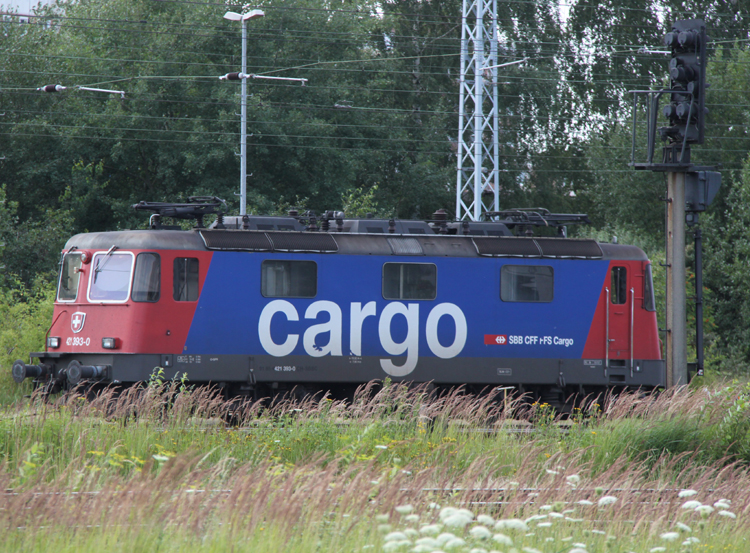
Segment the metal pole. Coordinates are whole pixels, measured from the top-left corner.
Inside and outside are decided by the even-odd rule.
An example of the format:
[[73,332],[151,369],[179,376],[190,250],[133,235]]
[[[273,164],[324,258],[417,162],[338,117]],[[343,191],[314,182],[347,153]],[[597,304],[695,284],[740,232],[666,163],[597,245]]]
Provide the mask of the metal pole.
[[[695,292],[696,314],[696,354],[697,370],[696,375],[703,376],[704,364],[703,324],[703,301],[702,264],[702,234],[700,226],[696,226],[694,238],[695,240]],[[699,213],[695,213],[696,223]]]
[[[241,82],[241,149],[240,153],[241,161],[240,203],[240,215],[246,215],[246,208],[247,192],[246,188],[247,170],[247,79],[242,77]],[[247,21],[242,19],[242,74],[247,75]]]
[[666,347],[667,382],[668,387],[688,384],[687,371],[686,304],[685,232],[685,174],[681,172],[667,172],[667,179],[667,306],[667,324]]
[[474,48],[474,88],[474,164],[474,207],[473,220],[480,221],[482,212],[482,201],[481,197],[483,185],[482,179],[483,143],[482,139],[483,125],[483,106],[484,102],[483,95],[484,85],[483,81],[484,53],[484,32],[483,28],[484,10],[484,4],[482,0],[477,0],[476,5],[476,22]]

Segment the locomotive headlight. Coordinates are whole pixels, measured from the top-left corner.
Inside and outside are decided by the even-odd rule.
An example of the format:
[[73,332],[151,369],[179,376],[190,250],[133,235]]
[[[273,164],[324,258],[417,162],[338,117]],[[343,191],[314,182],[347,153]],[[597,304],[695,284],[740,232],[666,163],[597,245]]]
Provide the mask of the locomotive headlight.
[[105,349],[116,349],[117,347],[117,339],[115,338],[103,338],[102,341],[102,347]]
[[60,337],[48,337],[47,340],[47,347],[51,349],[56,349],[60,347]]

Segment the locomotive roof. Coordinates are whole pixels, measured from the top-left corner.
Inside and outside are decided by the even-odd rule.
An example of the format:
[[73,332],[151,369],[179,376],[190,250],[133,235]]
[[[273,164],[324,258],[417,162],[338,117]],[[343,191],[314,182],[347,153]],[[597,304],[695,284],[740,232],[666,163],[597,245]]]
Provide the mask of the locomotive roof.
[[76,234],[67,241],[65,250],[75,247],[80,249],[109,250],[114,244],[118,249],[135,250],[206,250],[293,253],[328,253],[332,254],[402,256],[556,258],[647,260],[645,253],[636,246],[602,243],[591,240],[560,238],[423,234],[374,234],[335,232],[275,231],[216,229],[194,229],[190,230],[138,230]]

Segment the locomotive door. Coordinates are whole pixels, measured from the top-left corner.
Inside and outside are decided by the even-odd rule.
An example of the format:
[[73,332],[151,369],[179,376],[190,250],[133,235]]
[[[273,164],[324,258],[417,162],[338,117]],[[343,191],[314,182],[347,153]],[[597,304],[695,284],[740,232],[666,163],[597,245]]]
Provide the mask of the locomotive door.
[[607,366],[616,366],[622,363],[613,363],[612,360],[624,360],[632,358],[632,329],[634,298],[634,288],[632,282],[634,275],[624,266],[612,266],[610,277],[611,281],[608,289],[607,308],[607,339],[608,343],[607,352]]

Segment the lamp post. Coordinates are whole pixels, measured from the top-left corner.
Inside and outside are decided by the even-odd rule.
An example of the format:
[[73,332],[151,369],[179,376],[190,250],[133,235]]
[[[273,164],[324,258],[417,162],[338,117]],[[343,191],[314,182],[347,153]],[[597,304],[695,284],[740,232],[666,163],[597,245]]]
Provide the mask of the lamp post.
[[[243,77],[241,80],[241,152],[240,150],[241,162],[240,213],[241,216],[246,214],[246,210],[247,192],[246,188],[247,168],[247,99],[247,80]],[[224,16],[225,19],[233,21],[241,21],[242,25],[242,67],[241,74],[247,75],[247,20],[264,17],[264,11],[256,9],[244,14],[240,14],[233,12],[227,12]]]

